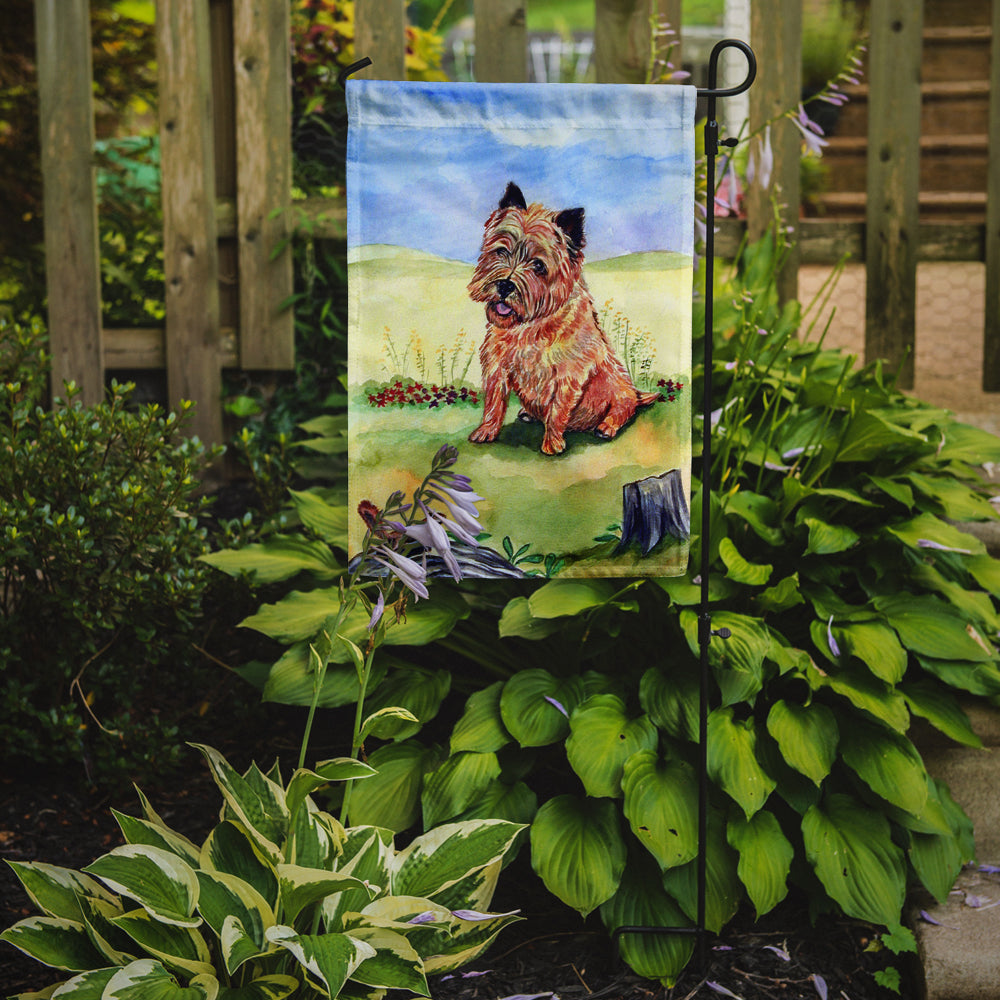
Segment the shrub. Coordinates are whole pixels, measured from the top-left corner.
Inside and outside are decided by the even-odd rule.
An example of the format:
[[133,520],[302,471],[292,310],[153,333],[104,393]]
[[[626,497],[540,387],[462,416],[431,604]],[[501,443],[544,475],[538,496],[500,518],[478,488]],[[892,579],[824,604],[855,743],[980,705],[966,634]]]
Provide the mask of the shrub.
[[[0,738],[6,757],[61,764],[82,758],[89,768],[110,772],[142,758],[174,753],[175,736],[167,719],[158,717],[153,678],[163,681],[191,663],[185,640],[196,624],[207,576],[197,558],[208,547],[197,517],[204,505],[193,498],[208,454],[202,444],[184,434],[188,404],[177,414],[164,414],[156,405],[129,409],[130,386],[113,384],[105,402],[83,407],[74,386],[48,410],[38,405],[44,394],[45,357],[40,350],[41,326],[0,323],[0,580],[0,668],[3,678]],[[133,704],[142,692],[144,704]]]

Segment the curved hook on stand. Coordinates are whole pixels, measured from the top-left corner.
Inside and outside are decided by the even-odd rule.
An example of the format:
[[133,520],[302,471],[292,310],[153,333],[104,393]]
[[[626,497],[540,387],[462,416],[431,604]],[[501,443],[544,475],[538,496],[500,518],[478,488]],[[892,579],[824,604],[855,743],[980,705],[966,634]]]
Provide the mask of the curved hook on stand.
[[342,68],[338,74],[337,78],[337,82],[342,90],[346,89],[346,82],[348,77],[357,72],[373,64],[372,59],[366,56],[361,59],[353,63]]

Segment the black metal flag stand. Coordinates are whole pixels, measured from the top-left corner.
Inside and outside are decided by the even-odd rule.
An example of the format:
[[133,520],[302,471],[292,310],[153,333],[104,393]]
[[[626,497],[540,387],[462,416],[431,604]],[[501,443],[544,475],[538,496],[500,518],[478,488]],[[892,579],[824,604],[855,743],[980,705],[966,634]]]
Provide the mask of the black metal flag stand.
[[[704,970],[706,965],[707,817],[708,813],[707,724],[710,674],[708,653],[712,637],[728,638],[729,629],[712,630],[709,597],[711,492],[708,485],[711,473],[711,432],[715,200],[715,165],[721,146],[736,146],[737,138],[719,139],[719,125],[716,119],[716,102],[718,98],[736,96],[748,90],[756,76],[756,58],[749,45],[741,40],[725,39],[715,45],[710,56],[708,71],[708,87],[697,91],[698,95],[707,99],[707,119],[704,128],[704,141],[707,166],[705,262],[704,378],[702,470],[702,513],[699,622],[698,633],[700,654],[698,850],[697,865],[697,919],[694,927],[671,927],[639,925],[620,926],[612,934],[617,945],[623,934],[696,934],[699,967]],[[748,71],[743,83],[731,88],[717,88],[718,64],[722,51],[732,47],[743,52],[748,62]],[[371,59],[365,57],[341,70],[337,80],[342,88],[348,76],[371,64]]]

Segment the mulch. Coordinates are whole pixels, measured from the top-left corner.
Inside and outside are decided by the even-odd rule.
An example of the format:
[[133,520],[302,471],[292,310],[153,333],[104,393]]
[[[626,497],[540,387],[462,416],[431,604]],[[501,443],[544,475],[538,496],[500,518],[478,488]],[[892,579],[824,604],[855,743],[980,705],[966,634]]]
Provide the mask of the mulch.
[[[742,911],[722,935],[705,940],[705,969],[689,967],[672,990],[636,976],[619,960],[595,913],[586,922],[549,895],[531,870],[525,852],[502,875],[493,908],[499,911],[520,909],[525,919],[502,932],[493,946],[469,967],[447,977],[430,977],[434,1000],[498,1000],[509,997],[573,1000],[687,1000],[733,996],[748,1000],[817,1000],[887,1000],[893,995],[874,983],[873,974],[891,964],[904,974],[900,992],[904,997],[918,995],[911,969],[885,951],[869,950],[876,937],[866,924],[825,916],[812,926],[805,901],[791,898],[759,922]],[[110,807],[138,816],[139,810],[134,793],[101,794],[66,775],[7,775],[0,779],[0,859],[35,860],[78,869],[123,841]],[[206,835],[218,815],[219,796],[206,768],[192,750],[192,765],[146,793],[165,822],[197,841]],[[40,988],[66,977],[47,969],[8,945],[0,943],[0,985],[3,995]],[[32,907],[9,867],[0,865],[0,928],[33,914]],[[237,764],[242,756],[238,747],[221,745]]]

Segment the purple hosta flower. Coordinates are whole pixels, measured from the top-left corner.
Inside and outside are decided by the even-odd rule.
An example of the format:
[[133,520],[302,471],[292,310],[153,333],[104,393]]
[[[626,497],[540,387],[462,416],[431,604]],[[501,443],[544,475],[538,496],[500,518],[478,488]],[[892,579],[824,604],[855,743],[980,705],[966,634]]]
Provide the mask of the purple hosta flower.
[[551,696],[545,695],[543,699],[552,705],[563,715],[568,718],[569,714],[566,709],[558,700]]
[[791,115],[791,120],[801,133],[808,152],[818,156],[822,156],[822,149],[829,143],[822,137],[824,134],[822,128],[809,117],[801,103],[800,102],[797,114]]
[[425,521],[399,526],[403,533],[418,542],[425,550],[435,552],[442,558],[450,574],[456,581],[462,579],[461,569],[452,551],[448,533],[442,525],[440,515],[429,509],[422,501],[418,503],[425,516]]
[[1000,866],[988,864],[978,865],[977,870],[983,873],[990,874],[1000,874]]
[[739,181],[732,158],[728,158],[728,166],[724,174],[724,178],[715,195],[716,210],[726,214],[738,214],[739,206],[742,195],[740,190]]
[[488,913],[465,909],[459,909],[457,910],[451,910],[452,915],[462,920],[473,922],[485,921],[500,917],[514,916],[520,913],[519,909],[502,913]]
[[448,974],[441,977],[440,981],[443,982],[457,978],[466,979],[481,977],[490,974],[494,970],[486,970],[482,971],[470,971],[453,974]]
[[772,945],[765,945],[763,948],[772,952],[785,962],[790,962],[790,954],[785,948]]
[[428,498],[435,499],[445,504],[449,511],[453,520],[457,524],[470,536],[474,539],[479,532],[478,513],[475,503],[485,499],[469,489],[456,489],[437,482],[434,486],[434,490],[428,490],[426,494]]
[[962,554],[972,555],[972,550],[950,546],[928,539],[921,538],[916,541],[918,547]]
[[554,992],[549,992],[530,994],[522,994],[510,995],[499,999],[501,1000],[560,1000]]
[[372,613],[366,629],[370,632],[375,629],[382,617],[385,605],[384,600],[384,596],[381,590],[379,590],[377,600]]
[[416,596],[425,598],[429,597],[425,582],[426,578],[426,571],[422,566],[413,560],[396,552],[386,545],[375,546],[371,551],[371,558],[376,562],[385,567]]
[[433,922],[437,919],[436,914],[432,911],[425,911],[409,919],[406,924],[417,925]]
[[841,650],[833,635],[832,628],[833,617],[832,613],[828,620],[827,634],[828,644],[831,652],[833,656],[839,658],[841,655]]
[[957,930],[958,928],[948,925],[943,924],[935,918],[926,910],[920,910],[919,913],[920,918],[925,922],[935,926],[943,927],[947,929]]
[[814,987],[821,1000],[827,1000],[828,994],[828,987],[823,977],[817,974],[813,974],[810,978],[812,979]]
[[749,184],[759,183],[760,187],[765,190],[769,188],[774,165],[774,156],[771,141],[771,126],[767,125],[762,136],[751,146],[747,169],[747,180]]
[[742,998],[724,986],[714,981],[706,981],[705,985],[713,991],[727,997],[734,998],[734,1000],[742,1000]]

